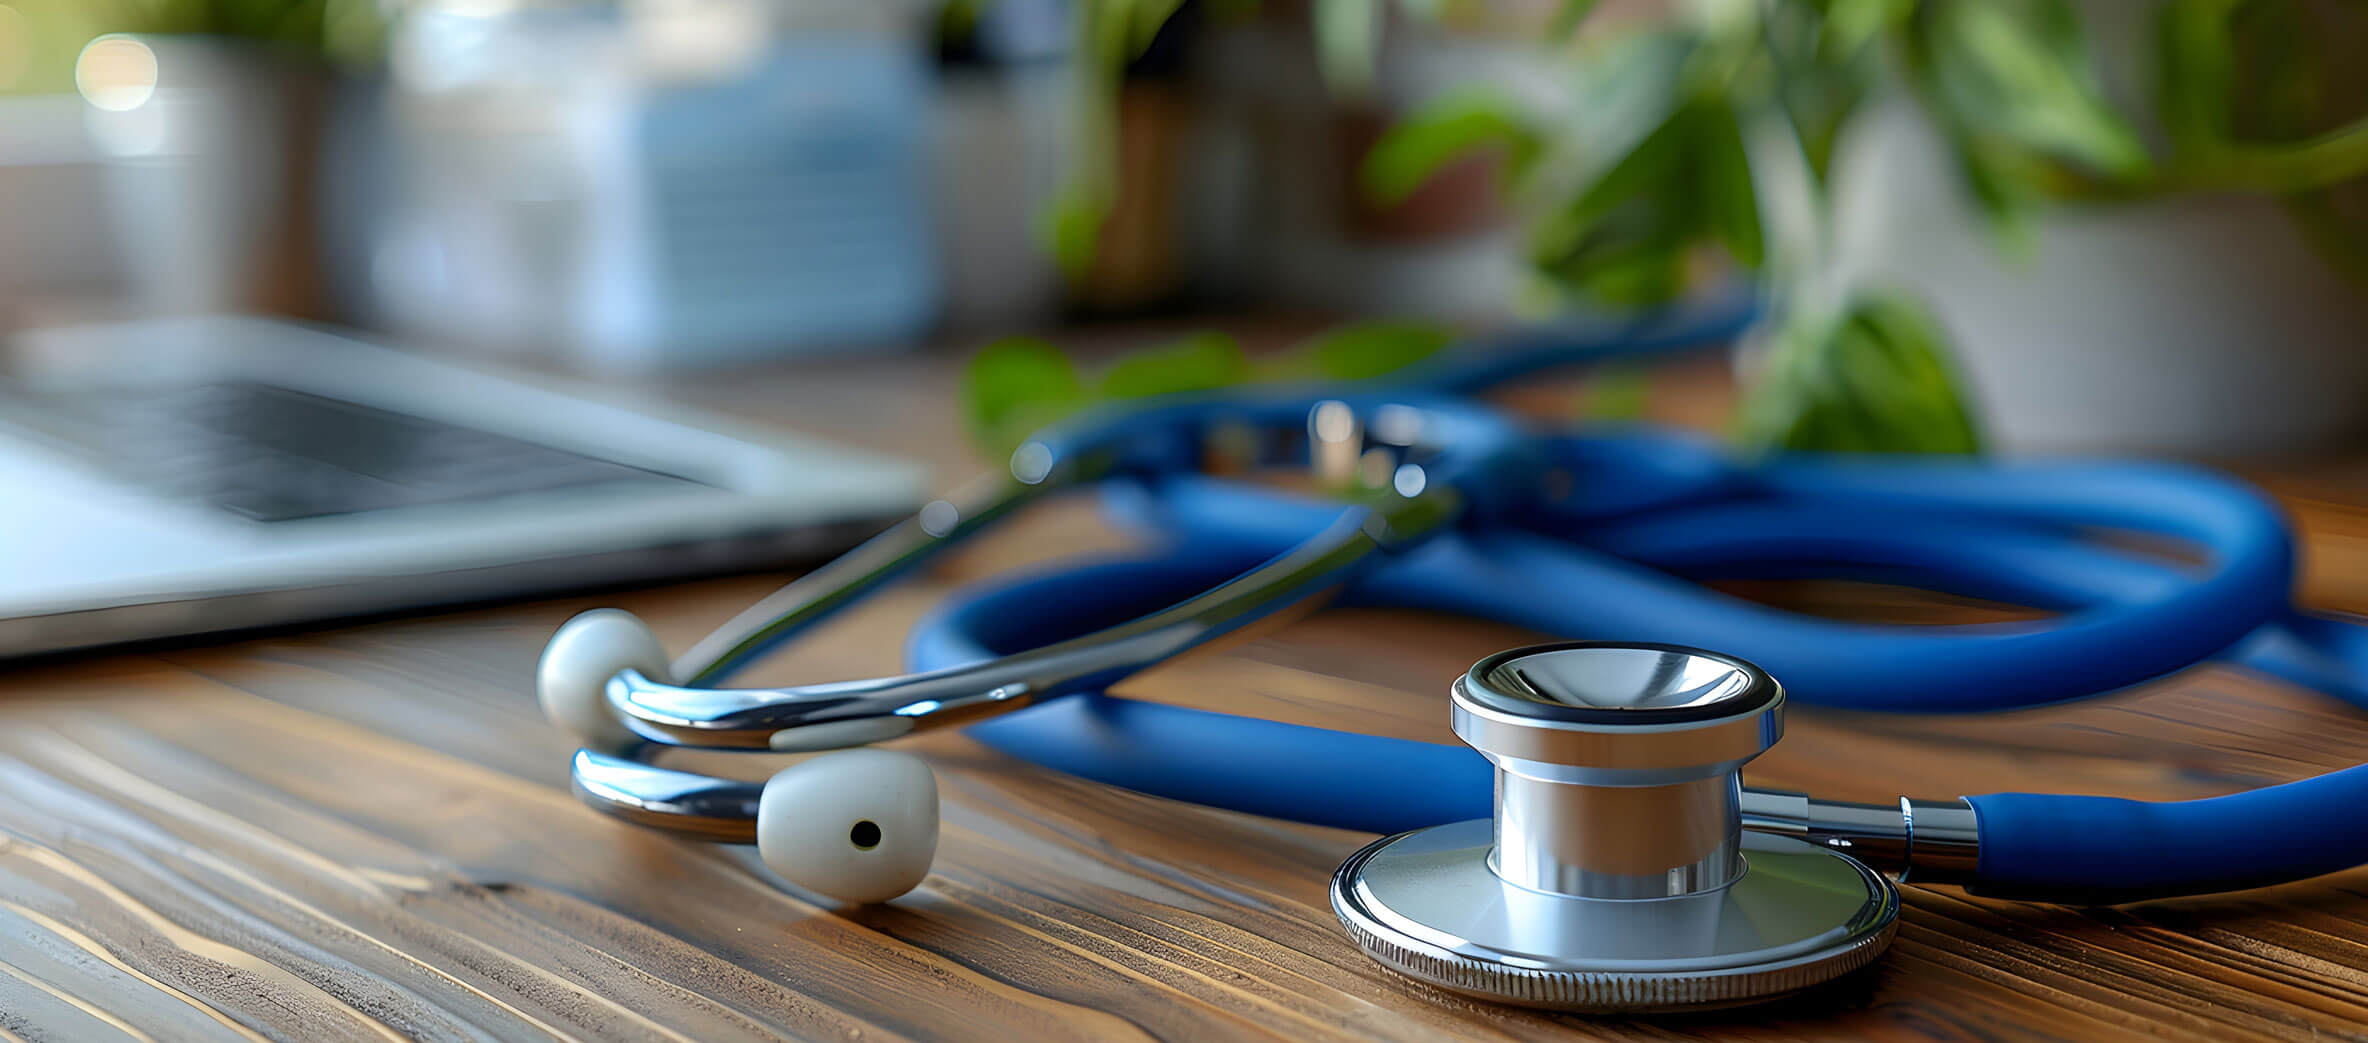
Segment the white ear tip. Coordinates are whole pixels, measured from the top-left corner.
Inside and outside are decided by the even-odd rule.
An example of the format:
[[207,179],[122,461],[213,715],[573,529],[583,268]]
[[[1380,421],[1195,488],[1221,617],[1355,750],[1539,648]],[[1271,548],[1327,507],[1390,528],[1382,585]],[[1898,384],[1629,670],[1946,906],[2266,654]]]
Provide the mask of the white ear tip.
[[940,833],[938,795],[933,773],[923,760],[888,750],[858,749],[821,756],[784,769],[766,782],[758,807],[757,832],[760,857],[775,873],[806,889],[851,903],[885,902],[911,891],[927,877]]
[[537,670],[537,695],[548,719],[593,747],[614,750],[638,740],[611,712],[606,697],[607,682],[618,672],[631,668],[660,683],[672,683],[668,655],[647,624],[631,613],[605,607],[579,614],[560,627],[547,645]]

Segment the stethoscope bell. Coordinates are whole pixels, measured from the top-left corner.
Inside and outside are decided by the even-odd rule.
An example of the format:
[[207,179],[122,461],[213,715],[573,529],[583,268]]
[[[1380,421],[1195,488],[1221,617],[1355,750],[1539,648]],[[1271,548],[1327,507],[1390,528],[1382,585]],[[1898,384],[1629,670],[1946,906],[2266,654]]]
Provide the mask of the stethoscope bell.
[[1445,989],[1500,1002],[1586,1012],[1643,1012],[1758,1002],[1822,983],[1869,964],[1886,948],[1895,931],[1899,900],[1893,882],[1847,856],[1801,840],[1742,831],[1740,768],[1781,736],[1782,688],[1764,672],[1742,660],[1678,646],[1571,643],[1516,649],[1483,659],[1452,687],[1452,727],[1497,767],[1495,817],[1427,828],[1380,840],[1349,857],[1332,880],[1332,904],[1348,932],[1369,955],[1394,971]]

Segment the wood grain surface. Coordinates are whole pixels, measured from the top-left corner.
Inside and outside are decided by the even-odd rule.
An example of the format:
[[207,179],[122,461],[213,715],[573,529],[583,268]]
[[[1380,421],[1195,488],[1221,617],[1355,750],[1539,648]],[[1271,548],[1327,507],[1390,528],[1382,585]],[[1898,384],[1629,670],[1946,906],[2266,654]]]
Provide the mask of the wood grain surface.
[[[0,1040],[775,1039],[1461,1038],[2306,1039],[2368,1038],[2368,873],[2237,895],[2089,910],[1977,900],[1950,888],[1908,887],[1898,944],[1873,971],[1771,1007],[1633,1022],[1546,1015],[1449,998],[1389,977],[1346,942],[1325,902],[1328,873],[1368,837],[1174,804],[1057,776],[945,734],[907,743],[939,771],[946,823],[934,874],[918,892],[887,906],[836,910],[779,889],[749,851],[676,840],[595,815],[567,793],[568,743],[537,716],[529,676],[543,638],[574,611],[611,603],[642,613],[678,649],[782,580],[751,576],[181,649],[18,666],[0,683]],[[1851,800],[2034,788],[2164,798],[2215,794],[2350,765],[2368,755],[2368,713],[2223,669],[2206,667],[2129,693],[2063,707],[1983,717],[1903,718],[1795,710],[1785,743],[1753,765],[1752,780]],[[1238,713],[1447,742],[1443,691],[1471,660],[1535,636],[1489,624],[1378,611],[1337,611],[1221,652],[1191,656],[1125,684],[1124,693]],[[676,386],[674,395],[930,455],[956,478],[962,460],[944,403],[952,366],[941,360],[849,362],[795,375]],[[951,585],[1013,565],[1118,542],[1082,507],[1049,506],[762,667],[761,680],[818,680],[893,671],[903,629]],[[2337,463],[2277,472],[2272,484],[2303,509],[2313,602],[2353,608],[2368,600],[2367,486]],[[1751,591],[1827,612],[1900,619],[1957,618],[1970,611],[1876,590],[1832,586]],[[1716,415],[1717,372],[1697,369],[1660,406],[1672,416]],[[695,762],[756,779],[784,759],[712,756]]]

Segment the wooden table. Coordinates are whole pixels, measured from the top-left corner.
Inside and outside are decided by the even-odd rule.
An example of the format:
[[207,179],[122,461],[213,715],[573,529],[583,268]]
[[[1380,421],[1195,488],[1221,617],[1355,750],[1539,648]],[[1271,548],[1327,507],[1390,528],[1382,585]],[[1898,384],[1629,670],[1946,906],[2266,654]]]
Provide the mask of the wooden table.
[[[572,746],[537,716],[529,679],[542,640],[569,614],[602,603],[641,612],[677,650],[781,580],[757,576],[380,623],[234,644],[17,667],[0,682],[0,1041],[597,1037],[714,1041],[794,1037],[1036,1039],[1429,1037],[2196,1038],[2368,1036],[2368,875],[2354,872],[2277,890],[2093,911],[1977,900],[1950,888],[1908,887],[1898,944],[1874,971],[1773,1007],[1647,1022],[1542,1015],[1428,994],[1389,977],[1344,940],[1325,901],[1328,873],[1367,837],[1167,803],[1053,775],[947,735],[910,742],[940,773],[946,822],[935,873],[920,891],[887,906],[835,911],[776,889],[748,851],[679,841],[597,816],[568,795],[564,765]],[[2059,708],[1975,718],[1882,718],[1797,708],[1786,742],[1753,766],[1755,781],[1857,800],[2033,788],[2164,798],[2214,794],[2350,765],[2368,755],[2368,714],[2220,668],[2203,668],[2129,694]],[[1335,611],[1225,652],[1192,656],[1123,686],[1133,696],[1445,742],[1444,686],[1476,657],[1533,637],[1499,626],[1378,611]],[[966,467],[945,406],[955,368],[940,359],[871,361],[677,387],[683,397],[930,455],[954,478]],[[763,679],[824,679],[894,670],[902,629],[953,584],[1012,564],[1119,542],[1081,508],[1050,508],[870,606],[761,670]],[[2281,474],[2277,487],[2304,504],[2315,602],[2360,603],[2368,526],[2336,502],[2367,487],[2341,466]],[[1928,618],[1932,607],[1883,594],[1786,591],[1834,611]],[[1715,415],[1720,381],[1710,369],[1677,381],[1663,412]],[[725,762],[753,778],[773,763]]]

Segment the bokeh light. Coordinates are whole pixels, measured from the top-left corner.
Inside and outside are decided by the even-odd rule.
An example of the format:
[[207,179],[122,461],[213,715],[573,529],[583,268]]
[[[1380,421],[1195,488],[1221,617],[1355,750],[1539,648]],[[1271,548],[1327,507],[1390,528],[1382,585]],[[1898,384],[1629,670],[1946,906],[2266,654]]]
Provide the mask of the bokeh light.
[[154,50],[145,41],[120,35],[102,37],[91,42],[82,50],[76,64],[75,78],[78,91],[93,107],[110,111],[130,111],[147,103],[155,94],[159,78],[159,63]]

